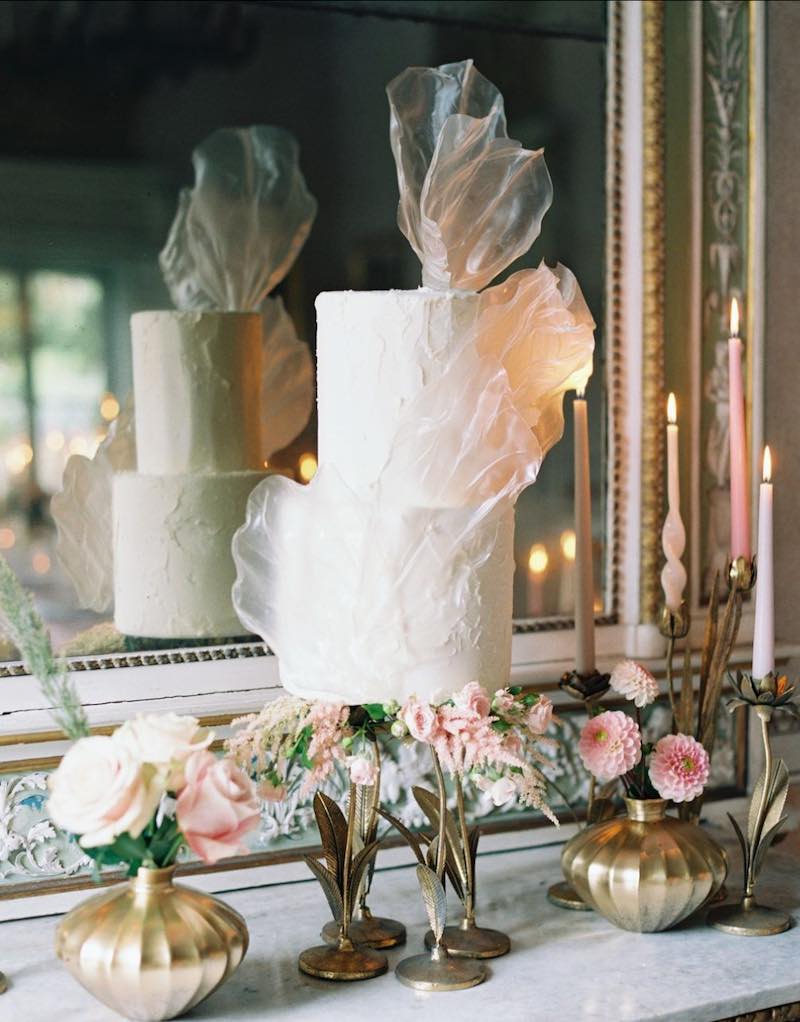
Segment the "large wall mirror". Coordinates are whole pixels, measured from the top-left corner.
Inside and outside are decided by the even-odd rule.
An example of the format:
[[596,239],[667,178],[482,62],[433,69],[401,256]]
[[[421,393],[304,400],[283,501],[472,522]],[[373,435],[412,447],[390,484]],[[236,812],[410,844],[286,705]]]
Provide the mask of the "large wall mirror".
[[[562,261],[575,272],[598,326],[595,371],[589,390],[597,613],[611,612],[612,596],[606,583],[607,499],[605,357],[607,5],[600,0],[527,4],[469,1],[436,3],[88,4],[7,4],[0,42],[0,77],[6,97],[0,119],[0,548],[37,600],[58,648],[77,654],[140,650],[162,645],[119,635],[107,624],[111,616],[83,609],[59,563],[50,504],[70,454],[91,456],[131,392],[130,314],[170,306],[156,263],[174,212],[179,187],[191,183],[191,150],[218,127],[261,123],[285,126],[300,142],[302,171],[320,207],[306,248],[279,290],[301,338],[314,345],[314,298],[321,290],[411,288],[419,283],[419,264],[396,225],[397,186],[388,135],[387,82],[408,65],[436,65],[468,56],[504,92],[510,134],[529,148],[545,147],[555,200],[526,263]],[[572,440],[568,400],[566,437],[547,457],[538,481],[519,501],[517,515],[515,617],[544,628],[572,615]],[[303,480],[315,470],[316,424],[314,416],[300,437],[271,460],[274,466]],[[0,644],[2,659],[15,660],[14,649]]]

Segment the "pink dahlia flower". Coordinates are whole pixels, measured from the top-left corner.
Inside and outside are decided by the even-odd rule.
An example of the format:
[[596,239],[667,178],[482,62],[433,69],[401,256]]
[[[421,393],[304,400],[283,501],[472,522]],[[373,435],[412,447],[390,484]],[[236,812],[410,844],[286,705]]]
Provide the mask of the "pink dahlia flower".
[[661,797],[677,803],[691,801],[701,794],[708,780],[710,769],[710,760],[705,748],[693,737],[682,734],[669,734],[658,741],[650,758],[649,769],[650,780]]
[[626,714],[620,711],[606,711],[590,719],[582,730],[578,747],[580,755],[586,769],[602,782],[610,781],[630,771],[641,760],[641,735],[635,722]]
[[611,688],[624,697],[634,702],[637,707],[641,708],[650,704],[656,699],[659,693],[658,685],[652,674],[639,664],[632,660],[625,660],[616,665],[610,677]]

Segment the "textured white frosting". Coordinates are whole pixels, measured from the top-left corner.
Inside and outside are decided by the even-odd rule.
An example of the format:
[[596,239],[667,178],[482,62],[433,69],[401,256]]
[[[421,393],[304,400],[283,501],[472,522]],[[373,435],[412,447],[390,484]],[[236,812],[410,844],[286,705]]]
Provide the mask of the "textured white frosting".
[[231,537],[244,520],[247,498],[266,472],[245,472],[186,475],[145,475],[126,471],[113,476],[113,517],[115,625],[123,634],[160,638],[220,637],[241,634],[244,630],[233,607],[230,593],[236,574],[231,552]]
[[257,470],[263,466],[261,432],[260,391],[262,372],[262,319],[257,313],[152,311],[133,314],[131,321],[136,420],[137,463],[140,473],[169,475]]
[[[354,493],[365,496],[375,483],[390,456],[405,409],[426,385],[438,379],[454,356],[477,329],[479,295],[419,289],[414,291],[324,292],[316,298],[317,320],[318,437],[319,463],[334,467]],[[423,506],[431,502],[420,473],[408,478],[407,502]],[[451,494],[446,503],[460,504],[457,494]],[[418,454],[424,460],[424,448]]]
[[390,507],[354,498],[336,474],[323,466],[308,488],[273,476],[255,488],[248,505],[247,521],[234,538],[233,549],[238,571],[233,597],[242,622],[278,652],[281,683],[296,696],[354,704],[406,699],[412,694],[440,702],[470,681],[477,680],[492,690],[507,684],[510,671],[514,514],[510,505],[485,518],[466,508],[441,509]]

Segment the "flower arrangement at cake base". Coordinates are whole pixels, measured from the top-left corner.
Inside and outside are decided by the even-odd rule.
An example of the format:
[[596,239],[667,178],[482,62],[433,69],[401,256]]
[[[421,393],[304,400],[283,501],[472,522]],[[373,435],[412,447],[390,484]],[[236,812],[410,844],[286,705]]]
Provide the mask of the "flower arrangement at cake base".
[[616,926],[639,932],[657,932],[674,926],[708,902],[722,888],[728,869],[724,852],[698,825],[665,815],[669,800],[680,805],[698,798],[708,780],[710,763],[707,751],[694,737],[668,733],[653,745],[642,743],[640,709],[655,699],[658,690],[653,678],[641,665],[626,661],[611,674],[611,687],[635,703],[638,721],[621,711],[600,711],[583,726],[578,749],[585,766],[601,784],[620,779],[625,789],[626,817],[609,819],[586,828],[568,842],[562,854],[563,869],[582,899]]
[[126,866],[130,881],[91,898],[66,915],[56,931],[56,952],[72,975],[97,999],[128,1018],[150,1022],[178,1017],[210,995],[239,967],[249,944],[245,920],[221,901],[173,882],[177,856],[187,846],[207,864],[246,850],[242,838],[259,824],[260,807],[251,779],[228,759],[219,759],[208,750],[214,734],[199,728],[196,718],[171,715],[143,716],[122,725],[110,736],[84,736],[72,746],[51,778],[48,811],[55,824],[77,837],[82,848],[99,866]]
[[[322,929],[329,946],[311,947],[299,956],[300,971],[329,980],[363,979],[386,972],[387,960],[377,949],[405,941],[405,931],[389,945],[385,930],[402,924],[372,917],[366,906],[378,847],[377,824],[381,816],[402,834],[418,859],[417,870],[431,925],[426,941],[431,954],[415,956],[398,965],[398,977],[418,987],[417,974],[432,972],[426,963],[447,961],[450,981],[458,974],[462,988],[484,980],[484,967],[451,960],[487,958],[507,953],[511,945],[505,933],[476,925],[475,879],[479,829],[468,825],[463,788],[465,779],[487,792],[498,807],[515,797],[556,821],[545,800],[547,783],[538,766],[548,761],[536,746],[550,741],[543,736],[554,717],[549,699],[516,689],[500,689],[493,697],[474,681],[443,702],[434,704],[411,697],[402,706],[395,702],[352,707],[287,697],[273,701],[256,717],[245,718],[229,743],[229,752],[258,780],[262,796],[273,799],[284,797],[298,770],[304,771],[306,791],[325,784],[338,762],[349,771],[351,785],[346,816],[326,793],[317,790],[313,806],[324,852],[323,862],[310,855],[305,860],[323,889],[335,920]],[[414,833],[380,806],[380,736],[389,736],[409,742],[419,741],[430,748],[437,779],[437,792],[416,786],[412,793],[431,826],[431,834]],[[445,874],[463,905],[463,917],[459,926],[446,927]],[[444,772],[454,778],[457,814],[448,809]],[[454,981],[446,985],[425,978],[422,989],[457,989]]]

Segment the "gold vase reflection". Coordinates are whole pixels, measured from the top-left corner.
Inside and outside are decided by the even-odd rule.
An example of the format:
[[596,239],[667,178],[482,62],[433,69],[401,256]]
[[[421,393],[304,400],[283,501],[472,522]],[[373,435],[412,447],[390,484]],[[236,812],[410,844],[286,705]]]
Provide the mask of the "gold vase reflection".
[[74,977],[96,998],[127,1018],[147,1022],[176,1018],[206,998],[231,976],[243,959],[249,943],[245,921],[234,910],[209,895],[173,883],[174,868],[141,870],[129,883],[93,897],[70,912],[61,922],[56,933],[56,953]]
[[575,889],[584,901],[618,927],[636,932],[655,932],[668,929],[692,914],[717,893],[727,875],[727,862],[724,851],[698,825],[665,815],[666,801],[659,799],[625,799],[628,817],[618,817],[590,827],[573,837],[564,848],[562,859],[565,875],[570,876]]

